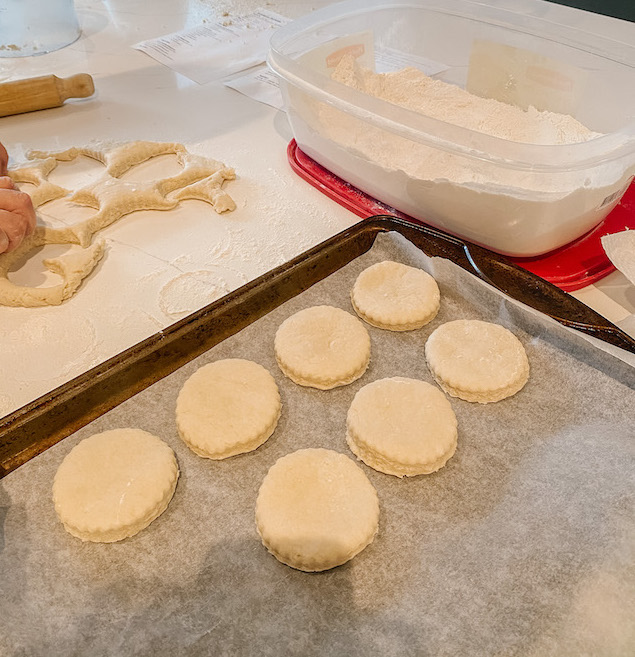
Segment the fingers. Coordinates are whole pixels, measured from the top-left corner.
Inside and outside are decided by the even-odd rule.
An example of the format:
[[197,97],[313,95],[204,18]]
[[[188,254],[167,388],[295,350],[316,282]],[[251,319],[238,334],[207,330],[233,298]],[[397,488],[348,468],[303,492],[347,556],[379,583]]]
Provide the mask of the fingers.
[[24,238],[34,230],[36,222],[35,212],[29,195],[14,189],[0,189],[0,232],[4,237],[0,236],[0,253],[12,251],[17,248]]
[[8,189],[0,189],[0,208],[5,210],[18,212],[22,213],[28,211],[33,208],[30,196],[25,192],[14,189]]
[[0,176],[0,189],[15,189],[15,185],[13,181],[9,176],[1,175]]
[[20,216],[5,210],[0,210],[0,228],[4,233],[8,241],[4,252],[10,252],[18,247],[26,235],[28,229],[28,225],[24,218]]
[[36,220],[35,211],[30,197],[26,192],[22,192],[16,189],[4,189],[0,188],[0,209],[21,216],[27,227],[27,233],[29,233],[35,228]]
[[4,176],[7,172],[8,160],[8,154],[5,147],[0,142],[0,176]]

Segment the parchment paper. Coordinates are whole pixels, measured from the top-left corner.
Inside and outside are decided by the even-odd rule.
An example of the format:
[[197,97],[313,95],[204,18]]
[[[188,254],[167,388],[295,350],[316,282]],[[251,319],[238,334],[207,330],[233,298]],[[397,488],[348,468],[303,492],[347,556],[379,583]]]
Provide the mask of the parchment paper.
[[[380,236],[370,252],[16,470],[0,482],[0,655],[386,655],[624,656],[635,654],[635,521],[633,517],[635,370],[550,321],[513,303],[445,260],[429,259],[399,235]],[[531,365],[530,381],[518,395],[495,404],[481,405],[450,399],[460,424],[457,454],[436,474],[401,480],[361,466],[378,491],[381,507],[380,531],[372,544],[346,565],[320,574],[301,573],[279,563],[261,544],[254,525],[254,505],[261,479],[276,459],[296,449],[321,445],[350,455],[344,439],[346,410],[358,388],[378,378],[399,375],[432,381],[423,356],[424,340],[441,322],[460,317],[482,318],[508,325],[525,345]],[[395,333],[369,327],[373,351],[370,368],[359,381],[331,392],[298,387],[283,376],[275,363],[272,340],[280,322],[297,310],[323,302],[352,311],[348,294],[357,274],[367,266],[384,258],[428,268],[437,278],[443,295],[440,313],[430,325],[414,332]],[[108,428],[136,426],[160,436],[175,450],[182,473],[169,509],[139,535],[116,544],[86,544],[64,532],[51,503],[52,479],[64,456],[83,438]],[[280,387],[284,410],[275,434],[258,451],[219,462],[198,458],[179,440],[174,421],[175,399],[182,384],[200,365],[225,357],[250,358],[268,368]]]

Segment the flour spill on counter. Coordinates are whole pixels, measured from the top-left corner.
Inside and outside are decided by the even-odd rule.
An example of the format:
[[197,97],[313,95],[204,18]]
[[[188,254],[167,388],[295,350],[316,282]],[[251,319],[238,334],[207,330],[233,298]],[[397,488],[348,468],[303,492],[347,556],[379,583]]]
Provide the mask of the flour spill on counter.
[[[55,317],[50,315],[23,319],[18,328],[8,331],[0,342],[0,362],[7,363],[19,352],[25,352],[20,362],[19,372],[5,372],[4,377],[11,377],[19,374],[20,379],[27,381],[35,381],[58,380],[74,370],[77,365],[90,363],[95,354],[96,341],[94,324],[91,320],[80,316],[69,316],[62,325]],[[47,351],[47,359],[42,359],[39,355],[42,349]]]
[[[189,200],[168,211],[151,210],[135,212],[124,221],[109,226],[102,233],[107,252],[94,275],[73,298],[59,306],[47,308],[0,308],[0,319],[4,348],[0,347],[4,377],[0,379],[0,415],[4,415],[170,326],[173,322],[213,301],[217,294],[230,292],[356,222],[357,218],[296,177],[285,158],[288,138],[271,129],[271,112],[261,118],[233,132],[225,132],[208,141],[186,146],[190,152],[206,157],[213,156],[235,168],[237,177],[230,188],[237,207],[233,213],[218,215],[203,201]],[[99,175],[103,164],[87,162],[57,165],[55,183],[70,189],[90,175]],[[134,181],[152,180],[174,174],[174,156],[164,156],[152,164],[142,164]],[[13,340],[9,351],[6,334],[20,335],[26,321],[50,322],[49,339]],[[85,210],[60,201],[45,219],[67,225],[84,220]],[[89,318],[93,330],[77,325],[77,318]],[[62,358],[52,348],[59,341]],[[39,273],[34,270],[32,281],[37,284]],[[184,295],[176,300],[177,289]],[[207,272],[197,279],[196,272]]]
[[159,298],[159,304],[163,312],[169,317],[182,317],[215,301],[229,292],[230,288],[229,284],[216,272],[208,270],[200,270],[193,272],[186,272],[172,279],[161,288]]

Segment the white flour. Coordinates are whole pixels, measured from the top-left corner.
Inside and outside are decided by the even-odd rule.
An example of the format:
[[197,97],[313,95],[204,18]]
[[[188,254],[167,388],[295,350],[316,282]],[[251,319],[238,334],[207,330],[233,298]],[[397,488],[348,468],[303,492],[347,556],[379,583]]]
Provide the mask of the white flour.
[[[603,161],[589,169],[557,163],[565,148],[574,149],[601,135],[590,131],[570,116],[520,108],[490,99],[477,97],[456,86],[431,79],[412,67],[395,73],[379,74],[361,68],[349,55],[341,60],[333,75],[334,80],[422,115],[422,127],[416,132],[399,131],[399,124],[372,122],[324,102],[294,99],[296,113],[290,115],[299,147],[332,172],[377,199],[420,220],[509,256],[534,257],[569,243],[596,226],[617,203],[634,171],[626,170],[623,162]],[[535,162],[536,152],[539,148],[547,167]],[[430,128],[427,116],[444,122]]]
[[[536,110],[533,106],[526,110],[492,99],[478,97],[455,85],[432,79],[417,69],[411,67],[392,73],[375,73],[362,67],[349,55],[342,59],[332,74],[333,79],[370,95],[432,118],[477,132],[515,142],[543,145],[558,145],[579,143],[601,136],[585,127],[571,116]],[[339,120],[329,121],[330,131],[338,142],[355,148],[372,160],[390,169],[400,169],[416,178],[428,180],[444,179],[459,183],[495,183],[512,187],[527,187],[524,172],[505,169],[486,171],[470,159],[398,137],[366,125],[354,127],[350,120],[340,116]],[[561,183],[550,178],[545,181],[545,191],[554,191]]]
[[342,59],[332,75],[333,79],[373,96],[436,119],[482,133],[512,141],[532,144],[555,145],[576,143],[589,140],[602,135],[591,131],[572,117],[547,111],[539,111],[532,107],[525,111],[518,107],[492,99],[476,96],[457,86],[430,78],[419,70],[411,67],[392,73],[378,74],[362,67],[349,55]]

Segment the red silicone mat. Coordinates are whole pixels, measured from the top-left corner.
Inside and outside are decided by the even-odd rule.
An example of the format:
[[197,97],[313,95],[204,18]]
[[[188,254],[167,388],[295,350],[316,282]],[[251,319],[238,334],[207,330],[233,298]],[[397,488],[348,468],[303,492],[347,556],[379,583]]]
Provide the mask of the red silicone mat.
[[[508,258],[514,263],[526,269],[566,291],[573,291],[594,283],[616,269],[606,255],[601,243],[602,236],[631,228],[635,229],[635,183],[632,183],[620,202],[604,221],[591,231],[573,242],[546,254],[532,258]],[[302,151],[293,139],[289,144],[287,150],[288,159],[294,171],[301,177],[326,195],[357,215],[365,218],[377,215],[388,214],[419,224],[423,223],[377,200],[346,182],[320,165]]]

